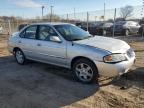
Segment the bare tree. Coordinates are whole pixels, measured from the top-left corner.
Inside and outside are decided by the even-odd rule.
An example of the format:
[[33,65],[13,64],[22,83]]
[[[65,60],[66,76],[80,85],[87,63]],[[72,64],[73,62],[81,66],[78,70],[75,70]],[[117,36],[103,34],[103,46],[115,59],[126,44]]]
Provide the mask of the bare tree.
[[129,17],[131,17],[134,9],[132,6],[124,6],[126,7],[122,7],[120,11],[121,18],[126,19]]

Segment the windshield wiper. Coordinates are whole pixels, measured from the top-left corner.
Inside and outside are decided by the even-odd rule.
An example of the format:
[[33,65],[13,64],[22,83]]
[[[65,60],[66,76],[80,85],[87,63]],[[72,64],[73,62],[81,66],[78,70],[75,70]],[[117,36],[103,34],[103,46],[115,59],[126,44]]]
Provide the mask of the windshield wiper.
[[83,39],[72,39],[72,41],[76,41],[81,40]]
[[91,34],[90,36],[84,37],[86,38],[79,39],[77,38],[71,40],[74,41],[75,41],[87,39],[93,37]]
[[93,37],[91,34],[90,36],[88,36],[82,39],[87,39]]

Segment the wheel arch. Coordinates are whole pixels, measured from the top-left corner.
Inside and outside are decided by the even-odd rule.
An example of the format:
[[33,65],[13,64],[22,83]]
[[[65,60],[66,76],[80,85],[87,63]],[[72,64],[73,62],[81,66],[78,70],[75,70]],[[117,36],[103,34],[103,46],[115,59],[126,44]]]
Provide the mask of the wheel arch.
[[13,49],[13,53],[14,55],[16,50],[21,50],[22,51],[19,47],[14,47]]
[[124,29],[129,30],[131,29],[131,27],[127,27]]
[[84,59],[88,60],[93,63],[93,66],[94,64],[97,70],[99,69],[97,67],[93,60],[89,59],[91,58],[80,56],[76,56],[78,57],[74,57],[71,62],[71,70],[73,66],[76,61],[80,59]]

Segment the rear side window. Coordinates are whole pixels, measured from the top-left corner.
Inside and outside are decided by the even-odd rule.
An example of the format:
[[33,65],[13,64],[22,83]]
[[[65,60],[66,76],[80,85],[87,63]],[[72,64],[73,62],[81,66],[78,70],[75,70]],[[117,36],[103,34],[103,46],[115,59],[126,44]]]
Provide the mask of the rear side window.
[[35,39],[36,37],[37,26],[36,25],[34,26],[30,26],[20,33],[20,37],[30,39]]

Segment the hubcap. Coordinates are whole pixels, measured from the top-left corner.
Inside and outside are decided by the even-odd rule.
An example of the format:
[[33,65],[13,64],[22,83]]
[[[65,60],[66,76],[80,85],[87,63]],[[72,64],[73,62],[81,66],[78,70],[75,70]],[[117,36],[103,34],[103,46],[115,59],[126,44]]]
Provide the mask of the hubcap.
[[104,29],[103,34],[104,35],[106,35],[106,31]]
[[19,63],[23,63],[24,61],[24,57],[21,51],[16,51],[16,58],[18,62]]
[[87,64],[83,63],[81,63],[77,65],[75,70],[76,72],[77,77],[82,81],[85,81],[86,82],[91,80],[93,76],[93,71],[91,67]]
[[129,31],[127,29],[126,31],[126,35],[129,35]]

